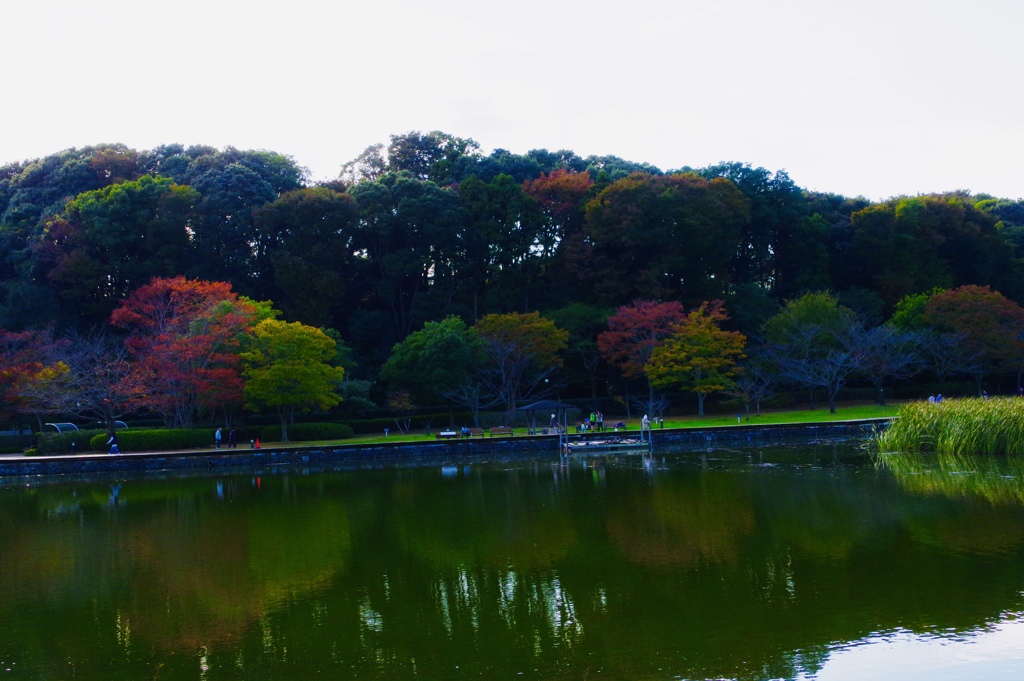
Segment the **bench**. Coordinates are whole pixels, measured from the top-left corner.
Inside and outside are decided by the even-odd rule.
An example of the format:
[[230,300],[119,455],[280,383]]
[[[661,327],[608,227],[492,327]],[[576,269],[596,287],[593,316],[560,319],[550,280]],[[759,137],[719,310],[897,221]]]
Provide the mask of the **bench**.
[[498,427],[492,427],[490,430],[490,437],[506,435],[509,436],[513,436],[513,428],[506,426],[502,426]]
[[436,439],[454,439],[459,437],[461,435],[456,431],[439,431],[436,435]]
[[484,428],[469,428],[469,437],[484,437]]

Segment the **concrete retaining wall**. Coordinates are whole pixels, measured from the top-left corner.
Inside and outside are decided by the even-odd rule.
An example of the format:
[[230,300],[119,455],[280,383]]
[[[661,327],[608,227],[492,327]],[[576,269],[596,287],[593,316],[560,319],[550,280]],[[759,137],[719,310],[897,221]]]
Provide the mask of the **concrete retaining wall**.
[[[550,454],[555,457],[558,452],[557,436],[461,439],[435,442],[360,444],[287,448],[239,449],[184,453],[163,452],[113,455],[101,454],[37,457],[0,457],[0,477],[175,470],[211,470],[225,467],[258,469],[282,465],[320,466],[338,462],[354,463],[400,459],[412,462],[420,459],[457,461],[484,456],[503,458],[521,454]],[[810,425],[746,426],[652,430],[655,447],[665,446],[686,451],[698,451],[720,448],[756,447],[824,441],[840,441],[867,437],[873,428],[885,426],[887,419]],[[599,433],[589,437],[605,437]]]

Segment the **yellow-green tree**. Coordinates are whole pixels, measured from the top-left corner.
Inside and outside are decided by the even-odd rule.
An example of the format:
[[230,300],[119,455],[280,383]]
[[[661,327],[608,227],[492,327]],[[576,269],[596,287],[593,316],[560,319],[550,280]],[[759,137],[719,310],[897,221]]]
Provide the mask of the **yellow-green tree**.
[[674,333],[662,345],[655,348],[644,370],[654,385],[681,385],[698,395],[698,415],[704,416],[704,399],[708,394],[724,390],[731,384],[731,378],[742,370],[736,366],[736,360],[743,358],[746,338],[742,333],[720,329],[720,323],[728,319],[720,300],[702,304],[674,326]]
[[569,333],[558,328],[555,323],[536,312],[528,313],[491,314],[483,317],[472,327],[479,336],[483,353],[488,360],[487,378],[492,390],[505,405],[510,418],[515,409],[517,401],[531,396],[543,384],[543,380],[562,365],[560,354],[567,346]]
[[246,408],[256,411],[272,408],[280,418],[283,443],[288,441],[287,426],[296,412],[314,408],[325,409],[335,405],[342,400],[335,390],[343,378],[344,369],[328,364],[335,356],[336,342],[319,329],[296,322],[288,323],[272,319],[265,319],[254,328],[250,348],[240,355],[244,366]]

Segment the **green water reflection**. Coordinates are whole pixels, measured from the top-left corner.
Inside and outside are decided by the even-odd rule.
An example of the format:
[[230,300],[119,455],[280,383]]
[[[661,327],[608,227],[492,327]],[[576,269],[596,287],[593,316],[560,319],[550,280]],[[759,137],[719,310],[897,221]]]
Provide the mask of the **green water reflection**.
[[578,461],[499,461],[325,472],[298,471],[165,480],[129,479],[0,488],[0,672],[11,678],[143,679],[467,678],[606,679],[805,678],[822,670],[841,647],[889,633],[963,637],[1012,622],[1024,602],[1024,506],[1013,495],[938,494],[906,482],[924,475],[873,464],[850,451],[831,448],[709,454],[661,454],[647,466],[636,456]]

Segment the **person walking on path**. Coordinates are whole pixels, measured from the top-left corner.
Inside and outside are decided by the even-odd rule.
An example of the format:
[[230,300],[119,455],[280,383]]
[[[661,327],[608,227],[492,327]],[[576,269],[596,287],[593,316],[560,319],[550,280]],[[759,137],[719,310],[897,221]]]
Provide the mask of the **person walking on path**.
[[237,448],[237,438],[236,431],[233,427],[229,432],[228,439],[228,448]]
[[218,428],[215,433],[215,443],[216,449],[220,449],[222,438],[222,432],[221,428]]
[[110,447],[109,454],[121,454],[118,447],[117,436],[115,431],[110,431],[109,438],[106,444]]

